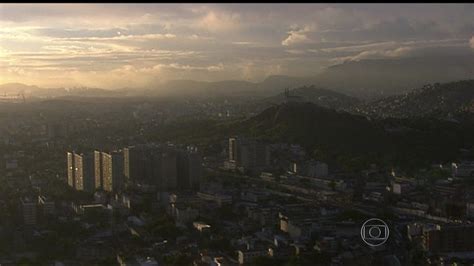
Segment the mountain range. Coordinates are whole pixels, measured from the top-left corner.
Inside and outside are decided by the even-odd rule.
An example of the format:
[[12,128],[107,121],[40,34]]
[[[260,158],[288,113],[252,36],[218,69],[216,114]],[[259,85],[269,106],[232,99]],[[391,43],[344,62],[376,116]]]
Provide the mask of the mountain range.
[[268,97],[282,92],[286,88],[295,88],[312,85],[348,95],[354,97],[364,99],[371,99],[406,93],[414,89],[427,84],[470,79],[474,78],[474,55],[466,56],[434,56],[414,58],[386,59],[378,59],[354,61],[350,61],[326,68],[321,74],[306,77],[270,76],[261,82],[256,83],[241,81],[200,82],[192,81],[171,81],[161,86],[155,93],[165,93],[192,95],[223,96],[236,96],[251,95],[255,97]]
[[265,98],[281,93],[287,88],[291,89],[300,87],[313,85],[319,88],[327,89],[361,99],[371,99],[406,93],[414,89],[430,83],[447,82],[470,79],[474,78],[474,55],[467,55],[463,56],[430,56],[415,58],[381,59],[350,61],[328,67],[322,73],[308,77],[270,76],[260,82],[251,82],[240,80],[228,80],[212,82],[185,80],[172,80],[160,85],[154,85],[145,89],[128,89],[108,90],[84,88],[64,89],[42,89],[35,86],[30,86],[19,84],[8,84],[0,85],[0,94],[9,93],[18,93],[22,91],[29,91],[33,95],[72,95],[76,93],[84,96],[90,94],[96,96],[163,96],[194,97],[255,97]]
[[335,91],[360,98],[379,98],[399,94],[403,94],[426,84],[435,83],[442,83],[461,80],[474,79],[474,54],[465,56],[436,56],[412,58],[386,59],[351,61],[330,67],[317,77],[317,84]]
[[117,90],[108,90],[97,88],[82,87],[64,88],[43,88],[33,85],[27,85],[20,83],[8,83],[0,85],[0,96],[19,96],[23,95],[28,98],[47,97],[45,98],[54,97],[74,96],[97,97],[113,97],[124,96],[124,92]]

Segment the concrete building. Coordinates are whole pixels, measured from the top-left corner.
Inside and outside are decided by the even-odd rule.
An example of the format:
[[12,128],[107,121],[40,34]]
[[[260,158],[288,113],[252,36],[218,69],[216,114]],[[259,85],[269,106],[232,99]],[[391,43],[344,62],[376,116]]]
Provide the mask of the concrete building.
[[393,182],[392,187],[392,192],[395,194],[399,195],[404,194],[411,190],[411,185],[407,183],[403,183]]
[[75,188],[75,184],[74,173],[75,169],[74,160],[74,153],[71,152],[67,152],[67,182],[69,186]]
[[102,159],[102,155],[100,151],[95,151],[93,152],[94,162],[94,181],[95,189],[103,189],[103,174]]
[[101,169],[102,167],[102,174],[103,182],[102,186],[104,191],[109,191],[109,192],[113,191],[112,169],[112,157],[109,153],[101,152],[102,162]]
[[175,152],[166,150],[167,151],[156,152],[151,155],[152,161],[147,164],[145,169],[147,178],[149,184],[155,185],[159,191],[166,191],[176,189],[177,185],[177,156]]
[[111,153],[112,159],[112,187],[113,191],[119,191],[123,189],[124,185],[124,161],[123,152],[121,151],[115,151]]
[[67,176],[68,185],[75,189],[80,191],[84,191],[93,192],[95,187],[94,186],[94,159],[92,154],[78,154],[74,152],[67,152]]
[[442,227],[437,227],[431,230],[428,230],[423,233],[423,245],[424,249],[430,252],[437,253],[462,252],[474,252],[474,225],[455,225],[451,226],[447,225]]
[[74,179],[75,183],[74,188],[77,190],[84,190],[84,182],[83,163],[83,158],[81,155],[77,154],[74,153]]
[[253,139],[249,139],[234,137],[229,138],[228,156],[229,160],[228,159],[229,165],[236,167],[250,168],[257,167],[264,167],[270,165],[270,150],[268,146],[264,143],[259,142]]
[[460,177],[474,177],[474,161],[467,161],[457,164],[453,163],[452,166],[452,172],[453,176]]
[[36,225],[37,221],[37,202],[31,199],[31,198],[26,197],[21,199],[21,209],[23,217],[23,221],[25,225]]
[[194,220],[199,216],[199,210],[192,208],[188,206],[184,206],[180,204],[171,204],[171,213],[175,220],[177,224],[185,224]]
[[466,214],[467,218],[472,219],[474,220],[474,202],[468,202],[466,205]]
[[131,182],[145,184],[153,184],[155,179],[154,177],[153,164],[154,166],[155,157],[161,153],[161,147],[157,145],[139,145],[135,146],[130,146],[124,149],[123,153],[124,159],[124,175],[125,179]]
[[202,163],[201,157],[196,148],[190,147],[183,149],[178,148],[174,146],[158,145],[138,145],[125,148],[123,153],[124,165],[124,175],[125,179],[137,183],[156,186],[158,190],[163,191],[179,189],[189,189],[198,187],[200,178],[202,171]]
[[189,148],[187,149],[178,151],[177,158],[177,181],[178,188],[183,189],[198,189],[202,172],[202,159],[200,155],[195,148]]
[[130,174],[130,151],[131,147],[128,147],[123,149],[124,163],[124,177],[127,181],[131,181]]
[[238,155],[237,151],[238,141],[239,141],[237,138],[233,137],[231,138],[229,138],[229,145],[228,150],[229,156],[229,161],[237,161]]
[[74,171],[75,189],[82,191],[93,192],[95,188],[94,171],[94,159],[93,154],[74,154]]
[[161,173],[158,173],[158,177],[162,184],[157,184],[159,189],[164,190],[172,190],[177,188],[177,157],[175,152],[171,151],[166,151],[161,154]]
[[124,152],[124,175],[127,181],[136,182],[143,182],[145,177],[145,169],[146,165],[150,163],[150,156],[156,151],[156,147],[148,146],[141,145],[139,146],[130,146],[124,149],[123,154]]
[[310,161],[307,167],[307,172],[308,176],[313,177],[327,177],[328,175],[328,166],[326,163],[318,161]]
[[328,175],[328,166],[326,163],[318,161],[312,160],[311,160],[299,163],[292,163],[291,166],[291,171],[299,175],[301,175],[311,177],[327,177]]
[[269,251],[266,249],[248,249],[246,250],[238,250],[238,258],[239,264],[248,264],[252,262],[255,258],[260,257],[269,256]]
[[115,151],[110,153],[101,152],[102,158],[102,167],[103,189],[106,191],[113,192],[119,191],[123,188],[124,178],[124,159],[122,151]]
[[196,196],[197,195],[200,198],[204,200],[216,202],[219,206],[227,205],[228,204],[232,204],[233,200],[231,195],[228,195],[214,192],[200,191],[202,192],[197,192]]
[[38,203],[41,210],[44,216],[53,215],[55,214],[56,210],[55,206],[55,202],[49,198],[45,196],[38,196]]

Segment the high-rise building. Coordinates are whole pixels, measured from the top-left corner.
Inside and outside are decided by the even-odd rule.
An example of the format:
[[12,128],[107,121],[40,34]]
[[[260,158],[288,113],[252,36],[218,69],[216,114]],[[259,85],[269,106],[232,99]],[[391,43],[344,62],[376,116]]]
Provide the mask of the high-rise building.
[[68,185],[72,187],[77,190],[92,192],[94,191],[94,162],[92,154],[77,154],[73,152],[67,152],[68,170]]
[[102,152],[102,171],[103,189],[110,192],[113,191],[118,191],[123,188],[124,174],[124,162],[123,153],[120,151],[116,151],[109,153]]
[[183,189],[195,189],[199,187],[200,178],[202,173],[202,160],[200,155],[195,148],[189,148],[186,150],[179,150],[177,158],[177,168],[178,188]]
[[264,167],[270,164],[270,153],[268,145],[264,143],[259,142],[253,139],[247,139],[241,138],[233,137],[229,139],[229,161],[237,166],[246,168],[259,167]]
[[94,181],[95,189],[103,189],[103,173],[102,160],[102,156],[100,151],[95,151],[93,152],[94,162]]
[[238,159],[237,148],[239,140],[237,138],[233,137],[231,138],[229,138],[229,149],[228,147],[229,155],[229,161],[237,161]]
[[74,188],[77,190],[84,190],[84,183],[83,164],[83,158],[81,155],[77,154],[74,153],[74,177],[75,183]]
[[92,154],[78,154],[74,152],[67,152],[67,182],[69,186],[77,190],[89,191],[90,192],[94,191],[94,162]]
[[23,216],[23,220],[25,225],[36,225],[37,221],[37,202],[31,199],[26,197],[21,199],[21,208]]
[[67,182],[69,186],[74,188],[75,186],[74,171],[75,173],[74,158],[74,154],[70,152],[67,152]]
[[159,189],[162,188],[162,190],[166,190],[175,189],[177,188],[177,157],[175,152],[173,151],[166,151],[161,154],[161,172],[159,175],[162,182],[161,186],[159,186]]
[[441,227],[437,227],[431,230],[426,230],[423,234],[423,245],[426,250],[434,253],[461,252],[474,252],[474,225],[454,225],[450,226],[448,225]]
[[103,190],[111,192],[113,189],[112,184],[112,157],[109,153],[101,152],[102,164],[101,163],[102,173],[102,186]]
[[154,145],[139,145],[135,146],[126,147],[123,152],[124,160],[124,175],[126,180],[131,182],[140,183],[144,183],[149,184],[153,183],[153,157],[160,152],[159,147]]
[[38,196],[38,203],[41,208],[42,212],[44,216],[53,215],[55,214],[55,202],[49,198],[45,196],[41,195],[43,196]]
[[113,191],[119,191],[123,189],[124,181],[124,160],[123,151],[115,151],[111,153],[112,157],[112,187]]
[[202,163],[202,156],[196,150],[195,152],[191,152],[189,155],[189,180],[191,188],[196,189],[198,189],[200,185],[201,177],[203,172]]
[[144,150],[142,156],[139,161],[139,167],[141,174],[140,178],[138,180],[139,183],[150,185],[154,185],[161,184],[161,175],[160,177],[161,169],[161,152],[149,149]]
[[311,177],[327,177],[328,175],[328,166],[326,163],[318,161],[312,159],[312,160],[307,161],[303,162],[295,162],[291,164],[291,171],[292,171],[297,174],[306,176]]
[[89,192],[94,192],[95,190],[95,160],[94,153],[90,152],[89,153],[83,154],[82,153],[83,167],[83,190]]
[[123,149],[124,163],[124,176],[127,181],[132,181],[131,177],[130,176],[130,149],[132,149],[132,153],[133,153],[133,149],[132,147],[128,147]]
[[199,186],[199,181],[201,173],[201,158],[195,149],[180,149],[174,146],[158,145],[143,145],[131,146],[124,149],[123,154],[123,175],[126,180],[136,183],[140,183],[154,186],[159,190],[164,191],[178,189],[187,189]]
[[176,189],[177,185],[177,157],[175,152],[171,150],[167,149],[165,150],[156,150],[150,155],[151,161],[146,164],[145,171],[149,184],[155,185],[158,190],[162,191],[166,191],[172,189]]

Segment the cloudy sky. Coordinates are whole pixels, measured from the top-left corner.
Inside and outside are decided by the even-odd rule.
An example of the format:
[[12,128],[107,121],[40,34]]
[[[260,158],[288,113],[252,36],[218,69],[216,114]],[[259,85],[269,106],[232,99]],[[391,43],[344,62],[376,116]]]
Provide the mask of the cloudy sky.
[[66,86],[87,86],[107,88],[134,87],[145,87],[172,79],[216,80],[233,79],[260,81],[269,75],[307,76],[316,74],[328,66],[346,61],[374,58],[393,58],[438,55],[455,55],[472,54],[474,50],[474,4],[413,4],[409,5],[391,4],[217,4],[213,5],[189,4],[0,4],[0,83],[15,82],[53,87]]

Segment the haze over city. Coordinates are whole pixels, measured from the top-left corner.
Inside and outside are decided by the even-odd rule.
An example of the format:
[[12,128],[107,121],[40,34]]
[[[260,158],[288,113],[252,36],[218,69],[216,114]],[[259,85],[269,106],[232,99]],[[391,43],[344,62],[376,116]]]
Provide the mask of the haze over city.
[[180,266],[331,266],[474,265],[474,4],[91,4],[0,4],[0,265],[44,265],[67,266],[90,265],[143,266],[175,265]]

